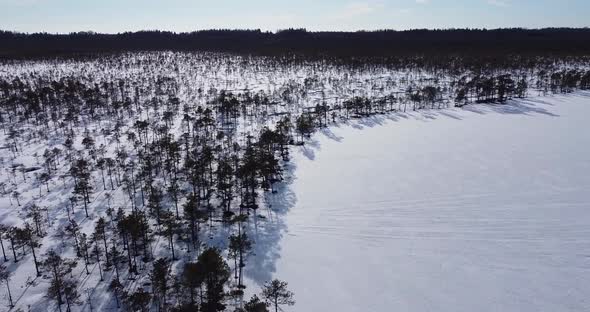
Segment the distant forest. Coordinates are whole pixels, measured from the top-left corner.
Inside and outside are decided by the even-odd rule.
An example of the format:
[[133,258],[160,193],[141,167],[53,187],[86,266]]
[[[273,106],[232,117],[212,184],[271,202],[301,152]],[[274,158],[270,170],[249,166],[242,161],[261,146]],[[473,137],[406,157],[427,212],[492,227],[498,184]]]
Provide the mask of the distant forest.
[[477,29],[420,30],[395,31],[391,30],[348,32],[311,32],[304,29],[291,29],[279,31],[275,33],[258,30],[208,30],[185,33],[179,33],[160,31],[150,31],[128,32],[116,34],[102,34],[91,32],[80,32],[65,34],[34,33],[30,34],[5,31],[0,31],[0,59],[83,55],[98,53],[142,51],[204,51],[262,55],[297,55],[309,57],[397,57],[423,55],[428,56],[449,56],[449,55],[498,57],[507,55],[578,56],[590,54],[590,28],[562,28],[528,29],[512,28],[491,30]]

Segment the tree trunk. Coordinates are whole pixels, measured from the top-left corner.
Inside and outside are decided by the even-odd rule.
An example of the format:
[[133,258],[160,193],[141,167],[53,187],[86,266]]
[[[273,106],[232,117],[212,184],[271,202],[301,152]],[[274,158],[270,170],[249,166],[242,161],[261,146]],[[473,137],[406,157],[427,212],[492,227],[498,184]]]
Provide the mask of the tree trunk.
[[41,276],[41,274],[39,270],[36,256],[34,246],[32,240],[29,242],[31,243],[30,245],[32,252],[34,260],[35,267],[37,275],[37,276]]
[[9,297],[9,303],[11,308],[15,306],[14,305],[12,297],[8,279],[6,279],[6,284]]
[[243,254],[241,246],[240,245],[239,256],[239,276],[238,285],[241,286],[242,284],[242,269],[244,265],[243,260]]
[[172,233],[171,232],[170,239],[171,249],[172,255],[172,259],[175,260],[176,260],[175,256],[174,247],[173,238],[174,234]]
[[104,190],[106,190],[106,184],[105,180],[104,171],[105,170],[101,169],[101,173],[103,185]]
[[4,246],[1,237],[0,239],[0,244],[2,251],[4,259],[4,261],[8,261],[8,259],[6,255]]
[[106,232],[105,234],[103,230],[103,240],[105,248],[106,265],[109,266],[109,262],[108,249],[106,238]]
[[115,296],[116,304],[117,308],[120,308],[120,305],[118,295],[118,290],[115,290]]
[[86,194],[83,199],[84,203],[84,206],[86,217],[89,217],[87,207],[87,205]]
[[14,246],[14,240],[12,236],[10,236],[11,247],[13,254],[14,258],[14,262],[18,262],[18,260]]
[[102,281],[104,280],[102,272],[102,268],[101,267],[99,255],[98,249],[97,247],[95,251],[97,263],[99,270],[100,277],[100,281]]

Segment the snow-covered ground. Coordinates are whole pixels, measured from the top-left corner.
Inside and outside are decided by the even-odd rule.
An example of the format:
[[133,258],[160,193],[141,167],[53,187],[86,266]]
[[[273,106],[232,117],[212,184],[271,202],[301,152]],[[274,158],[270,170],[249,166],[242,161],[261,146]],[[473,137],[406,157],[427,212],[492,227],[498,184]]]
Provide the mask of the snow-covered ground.
[[578,93],[573,95],[531,99],[513,102],[505,106],[476,105],[464,108],[376,117],[332,128],[319,134],[294,157],[294,180],[282,205],[289,209],[278,221],[284,229],[274,260],[275,277],[286,280],[296,295],[297,305],[287,311],[582,311],[590,311],[590,123],[590,93]]

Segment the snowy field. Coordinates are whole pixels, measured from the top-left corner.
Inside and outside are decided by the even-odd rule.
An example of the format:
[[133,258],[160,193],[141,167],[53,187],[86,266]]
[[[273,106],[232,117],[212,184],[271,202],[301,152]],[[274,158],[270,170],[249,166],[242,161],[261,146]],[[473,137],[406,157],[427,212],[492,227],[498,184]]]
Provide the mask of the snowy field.
[[294,157],[293,183],[285,190],[289,195],[280,208],[288,208],[278,222],[284,231],[276,253],[274,276],[286,280],[296,295],[297,305],[285,311],[590,311],[590,93],[577,93],[573,95],[515,101],[506,106],[479,105],[456,109],[376,117],[336,127],[315,135],[312,141]]

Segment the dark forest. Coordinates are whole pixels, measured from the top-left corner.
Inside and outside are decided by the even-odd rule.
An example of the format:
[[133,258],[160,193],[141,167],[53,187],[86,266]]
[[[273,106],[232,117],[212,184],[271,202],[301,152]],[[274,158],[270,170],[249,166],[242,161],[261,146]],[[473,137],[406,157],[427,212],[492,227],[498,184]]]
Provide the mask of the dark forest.
[[306,56],[379,57],[429,55],[447,55],[451,54],[488,56],[495,57],[508,54],[537,55],[582,55],[590,52],[590,29],[562,28],[530,29],[511,28],[489,30],[479,29],[421,30],[395,31],[391,30],[348,32],[311,32],[304,29],[287,29],[275,33],[256,30],[206,30],[187,33],[179,33],[160,31],[150,31],[128,32],[116,34],[102,34],[91,32],[80,32],[65,34],[34,33],[30,34],[0,31],[0,55],[4,58],[13,58],[58,56],[94,53],[132,51],[206,51],[240,53],[260,55],[279,55],[290,54]]

